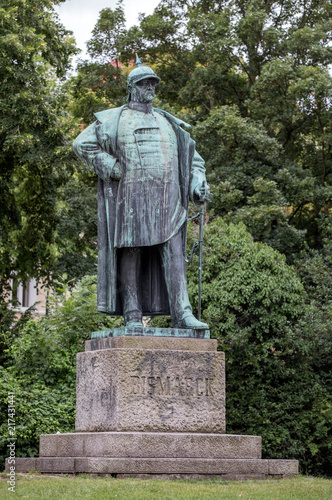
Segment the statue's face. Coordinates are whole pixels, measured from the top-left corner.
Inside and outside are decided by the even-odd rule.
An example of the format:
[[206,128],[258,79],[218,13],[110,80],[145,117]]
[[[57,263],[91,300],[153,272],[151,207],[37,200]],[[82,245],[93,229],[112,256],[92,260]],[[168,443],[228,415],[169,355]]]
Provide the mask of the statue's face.
[[155,89],[156,81],[152,78],[146,78],[136,83],[132,90],[131,95],[132,100],[137,102],[148,103],[153,101],[155,94]]

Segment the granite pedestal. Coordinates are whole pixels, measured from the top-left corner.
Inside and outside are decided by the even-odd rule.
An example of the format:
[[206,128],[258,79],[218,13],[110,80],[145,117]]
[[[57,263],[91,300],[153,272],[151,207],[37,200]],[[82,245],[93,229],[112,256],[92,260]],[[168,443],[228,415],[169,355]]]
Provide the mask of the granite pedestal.
[[[160,344],[156,338],[154,349],[140,348],[139,343],[136,347],[103,349],[79,353],[77,357],[77,375],[76,432],[134,431],[167,432],[200,432],[225,433],[225,366],[224,353],[210,350],[205,352],[190,349],[192,339],[185,339],[184,349],[160,349],[166,340]],[[169,339],[173,344],[181,339]],[[128,338],[122,337],[122,344]]]
[[225,354],[217,351],[217,341],[206,338],[195,338],[195,332],[191,337],[178,338],[171,334],[165,337],[126,335],[100,335],[86,342],[86,351],[77,355],[77,392],[75,433],[46,435],[40,436],[40,458],[17,458],[16,471],[38,470],[44,473],[70,473],[109,474],[120,477],[213,477],[241,479],[252,478],[284,477],[298,474],[298,462],[293,460],[261,460],[261,440],[259,436],[225,435]]

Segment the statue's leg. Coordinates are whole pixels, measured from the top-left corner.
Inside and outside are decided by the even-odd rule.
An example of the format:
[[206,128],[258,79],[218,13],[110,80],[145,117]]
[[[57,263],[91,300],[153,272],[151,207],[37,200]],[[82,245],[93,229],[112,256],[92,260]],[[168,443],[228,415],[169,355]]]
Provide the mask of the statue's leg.
[[139,280],[141,268],[141,248],[122,248],[121,253],[119,266],[121,287],[120,294],[122,303],[125,325],[142,324],[142,308],[139,299],[140,295],[139,290]]
[[184,260],[181,232],[180,231],[165,243],[159,246],[166,285],[173,326],[179,323],[187,317],[192,316],[192,309],[189,300],[187,286],[185,258]]
[[193,315],[189,300],[188,294],[186,274],[186,266],[183,251],[181,231],[159,247],[163,265],[164,273],[173,325],[174,328],[200,329],[205,330],[209,328],[207,324],[199,321]]

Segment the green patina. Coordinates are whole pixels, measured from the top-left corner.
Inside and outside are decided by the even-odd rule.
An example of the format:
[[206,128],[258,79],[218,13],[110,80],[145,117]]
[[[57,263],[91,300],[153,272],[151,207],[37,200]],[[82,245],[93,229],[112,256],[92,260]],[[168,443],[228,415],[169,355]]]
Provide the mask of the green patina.
[[[123,315],[126,326],[142,324],[142,315],[171,315],[174,329],[182,330],[182,336],[190,336],[184,332],[193,330],[207,331],[208,326],[194,318],[188,298],[185,261],[186,229],[189,199],[196,203],[207,200],[209,191],[206,185],[204,161],[195,150],[195,143],[182,127],[188,125],[166,112],[152,107],[156,84],[161,80],[151,68],[141,65],[138,59],[138,66],[128,75],[128,105],[96,113],[97,121],[84,130],[74,142],[74,151],[99,176],[98,199],[98,310],[108,314]],[[163,335],[154,330],[153,335]]]
[[117,328],[100,331],[93,332],[90,339],[97,339],[114,337],[123,336],[144,336],[165,337],[188,338],[210,339],[210,334],[209,330],[178,329],[168,328],[160,328],[138,327],[121,327]]

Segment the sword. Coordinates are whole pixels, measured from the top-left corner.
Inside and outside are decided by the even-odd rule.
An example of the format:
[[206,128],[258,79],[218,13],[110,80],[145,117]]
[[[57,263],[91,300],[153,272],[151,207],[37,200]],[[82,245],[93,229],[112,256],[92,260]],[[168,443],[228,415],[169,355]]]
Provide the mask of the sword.
[[204,218],[206,210],[206,201],[200,203],[199,227],[199,262],[198,285],[198,319],[200,322],[201,318],[201,300],[202,280],[202,268],[203,262],[202,264],[203,252],[203,236],[204,222]]
[[[200,212],[194,216],[189,219],[189,221],[199,218],[199,240],[195,242],[191,250],[190,263],[192,262],[197,246],[199,249],[199,258],[198,279],[198,320],[201,321],[201,302],[202,280],[202,270],[203,262],[202,264],[203,254],[203,236],[204,222],[204,218],[206,211],[206,198],[204,202],[200,202]],[[202,188],[206,187],[205,186],[205,181],[202,182]]]

